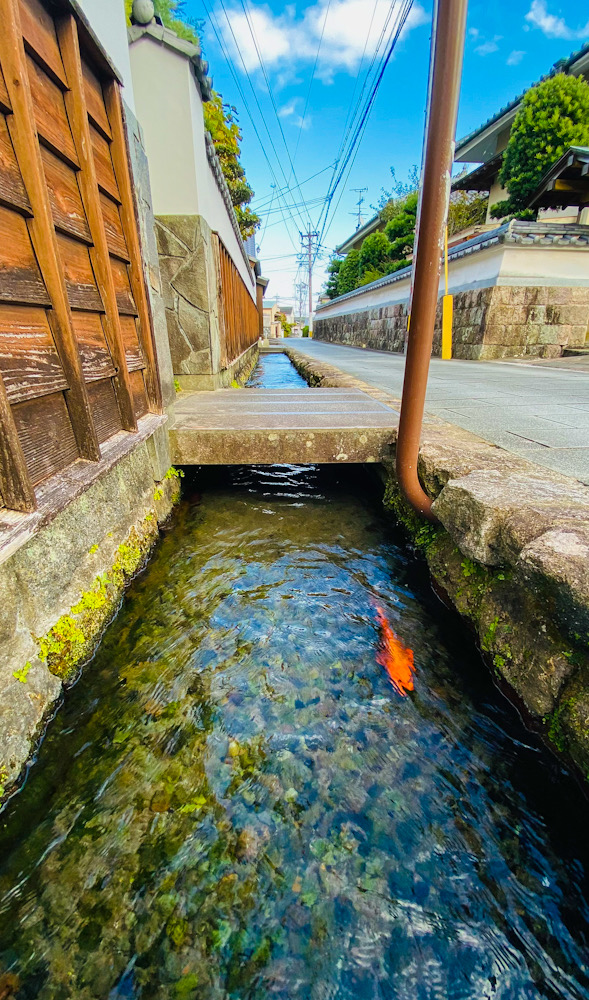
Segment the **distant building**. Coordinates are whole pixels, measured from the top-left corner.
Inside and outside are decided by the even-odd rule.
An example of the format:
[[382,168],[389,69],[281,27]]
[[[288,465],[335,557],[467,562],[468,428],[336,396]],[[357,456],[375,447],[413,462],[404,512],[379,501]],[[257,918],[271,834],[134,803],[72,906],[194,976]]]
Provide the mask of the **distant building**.
[[[469,191],[488,192],[488,207],[486,224],[494,226],[498,223],[490,217],[490,207],[507,198],[509,193],[500,185],[498,178],[513,123],[525,94],[521,94],[475,130],[458,142],[456,146],[455,163],[479,163],[475,169],[456,178],[452,184],[452,191]],[[576,163],[573,149],[548,171],[529,205],[539,209],[538,221],[553,219],[565,224],[587,223],[589,214],[588,209],[582,207],[582,198],[576,196],[586,191],[589,200],[589,182],[580,160]],[[547,76],[563,73],[589,78],[589,43],[567,58],[557,62]],[[575,179],[577,172],[582,179],[577,185],[573,185],[571,204],[567,204],[567,198],[563,196],[565,190],[571,191],[570,181]]]
[[363,225],[357,228],[354,233],[341,244],[336,247],[336,253],[343,255],[347,255],[351,250],[360,248],[365,238],[375,232],[384,230],[386,222],[382,220],[380,214],[376,214],[373,218]]

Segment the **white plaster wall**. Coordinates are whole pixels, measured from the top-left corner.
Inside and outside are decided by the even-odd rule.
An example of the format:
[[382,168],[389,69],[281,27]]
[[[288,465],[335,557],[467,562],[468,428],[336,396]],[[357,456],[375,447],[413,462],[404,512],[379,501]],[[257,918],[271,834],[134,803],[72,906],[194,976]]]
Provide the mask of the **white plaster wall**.
[[499,184],[497,180],[495,180],[490,189],[487,210],[486,223],[492,223],[498,226],[500,221],[490,215],[490,208],[498,202],[508,199],[509,195],[508,191]]
[[[455,294],[470,289],[495,285],[532,286],[540,285],[561,286],[579,285],[589,287],[589,250],[572,249],[564,247],[549,248],[500,244],[449,262],[449,294]],[[392,284],[360,293],[343,301],[319,307],[315,314],[317,320],[389,305],[409,302],[412,279],[407,277]],[[441,273],[439,285],[439,295],[444,294],[444,281]]]
[[78,0],[81,7],[96,36],[123,79],[124,87],[123,98],[135,113],[135,108],[131,70],[127,37],[127,31],[124,4],[124,0]]
[[134,42],[129,48],[137,117],[143,130],[149,165],[155,215],[201,215],[213,231],[218,232],[253,298],[256,302],[255,278],[246,263],[207,157],[204,130],[203,108],[199,90],[189,59],[146,35]]
[[564,247],[551,248],[538,246],[525,247],[506,245],[505,252],[498,284],[524,285],[575,286],[589,287],[589,250],[575,249]]
[[137,118],[142,128],[149,165],[154,215],[187,215],[200,214],[192,134],[192,124],[188,94],[192,83],[190,63],[185,57],[146,37],[141,37],[129,49]]

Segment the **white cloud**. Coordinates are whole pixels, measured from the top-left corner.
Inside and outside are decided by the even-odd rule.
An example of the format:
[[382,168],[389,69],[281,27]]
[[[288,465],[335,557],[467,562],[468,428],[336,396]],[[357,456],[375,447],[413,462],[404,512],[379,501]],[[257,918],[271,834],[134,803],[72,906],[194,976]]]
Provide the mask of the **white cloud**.
[[525,54],[525,50],[513,50],[508,57],[506,62],[508,66],[513,66],[518,65],[521,61]]
[[497,43],[503,38],[497,35],[493,39],[476,46],[474,51],[481,56],[485,56],[498,51],[499,47]]
[[307,114],[304,119],[300,114],[293,120],[293,124],[303,130],[309,129],[312,123],[312,118]]
[[[283,70],[290,59],[295,65],[303,61],[314,61],[322,37],[316,73],[324,82],[330,82],[336,71],[356,72],[363,55],[370,58],[375,49],[391,7],[389,0],[325,0],[318,0],[307,8],[302,19],[297,19],[294,7],[287,7],[276,17],[268,7],[249,4],[250,19],[255,40],[244,12],[232,7],[227,8],[227,18],[222,11],[216,11],[216,19],[221,28],[223,39],[238,68],[252,72],[260,67],[260,54],[266,67]],[[430,20],[420,3],[414,3],[401,33],[401,38],[414,28]]]
[[569,27],[563,18],[549,13],[547,7],[546,0],[532,0],[530,10],[524,17],[531,25],[540,29],[547,37],[565,39],[582,39],[589,35],[589,20],[584,27],[575,29]]
[[297,97],[291,100],[281,108],[280,108],[278,113],[280,117],[288,117],[293,115],[296,109]]

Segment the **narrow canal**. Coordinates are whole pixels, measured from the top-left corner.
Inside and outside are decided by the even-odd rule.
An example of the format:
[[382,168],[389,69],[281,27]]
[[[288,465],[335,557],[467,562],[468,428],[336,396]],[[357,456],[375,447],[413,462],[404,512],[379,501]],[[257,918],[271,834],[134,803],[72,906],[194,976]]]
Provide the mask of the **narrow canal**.
[[[467,634],[433,597],[423,574],[383,514],[363,468],[234,468],[186,477],[185,496],[146,571],[136,579],[97,653],[50,728],[28,782],[0,818],[0,998],[188,1000],[523,1000],[589,997],[588,812],[573,781],[524,728],[515,713],[494,689]],[[266,386],[283,359],[269,359],[261,379]]]

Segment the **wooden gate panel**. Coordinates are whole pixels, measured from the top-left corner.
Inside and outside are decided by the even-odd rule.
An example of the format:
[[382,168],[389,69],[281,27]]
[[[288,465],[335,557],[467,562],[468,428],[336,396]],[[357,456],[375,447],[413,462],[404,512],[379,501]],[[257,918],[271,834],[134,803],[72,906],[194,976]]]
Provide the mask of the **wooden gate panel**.
[[63,393],[59,392],[16,404],[13,408],[14,419],[26,461],[27,467],[33,486],[37,486],[78,459],[78,449],[70,417]]
[[78,164],[74,144],[70,130],[66,112],[63,90],[56,84],[31,56],[27,56],[26,64],[37,132],[44,145],[75,168]]
[[47,0],[0,0],[0,307],[0,502],[27,511],[35,505],[33,488],[80,457],[99,460],[99,444],[122,429],[136,430],[136,417],[162,406],[140,254],[125,136],[121,129],[119,87],[84,33],[86,49],[81,57],[74,13],[52,14],[56,7]]
[[57,239],[60,255],[62,261],[70,308],[97,312],[104,312],[103,302],[98,287],[91,260],[89,247],[76,240],[59,233]]
[[22,215],[7,208],[0,207],[0,302],[6,302],[49,306],[50,302],[32,246],[26,222]]
[[13,146],[11,141],[5,116],[0,113],[0,203],[19,209],[25,214],[30,214],[30,205],[18,166]]
[[0,368],[9,402],[14,403],[68,388],[68,384],[57,352],[45,309],[1,304],[0,309]]
[[64,68],[57,38],[55,23],[51,15],[39,0],[20,0],[19,11],[21,28],[26,51],[33,54],[35,59],[46,69],[63,88],[67,86]]

